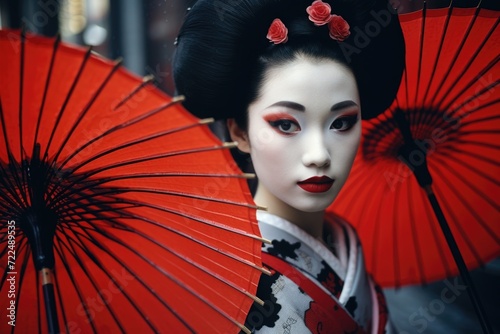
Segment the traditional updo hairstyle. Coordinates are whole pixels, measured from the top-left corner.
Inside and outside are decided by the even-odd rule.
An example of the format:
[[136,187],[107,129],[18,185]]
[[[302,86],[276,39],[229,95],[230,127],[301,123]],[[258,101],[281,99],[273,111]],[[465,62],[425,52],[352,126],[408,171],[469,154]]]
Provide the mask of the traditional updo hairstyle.
[[[346,66],[352,70],[357,82],[361,100],[362,118],[368,119],[380,114],[392,103],[398,89],[404,65],[404,41],[397,16],[386,0],[324,0],[331,5],[331,12],[344,18],[350,26],[351,34],[343,43],[330,38],[327,25],[317,26],[309,20],[306,9],[314,0],[198,0],[187,14],[177,40],[177,46],[173,62],[173,72],[177,93],[186,96],[184,104],[189,111],[200,118],[211,117],[218,119],[235,118],[240,127],[246,129],[248,105],[257,98],[258,90],[267,68],[293,60],[300,54],[319,59],[332,59]],[[266,37],[271,23],[277,17],[288,27],[288,39],[286,43],[272,44]]]

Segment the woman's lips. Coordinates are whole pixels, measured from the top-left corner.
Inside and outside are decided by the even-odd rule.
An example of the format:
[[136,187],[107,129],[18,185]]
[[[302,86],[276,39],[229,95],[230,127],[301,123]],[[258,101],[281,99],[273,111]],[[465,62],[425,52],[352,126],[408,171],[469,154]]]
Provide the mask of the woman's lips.
[[315,193],[320,193],[328,191],[332,186],[334,182],[334,180],[326,176],[323,176],[319,177],[312,177],[303,181],[300,181],[296,183],[303,189],[308,192]]

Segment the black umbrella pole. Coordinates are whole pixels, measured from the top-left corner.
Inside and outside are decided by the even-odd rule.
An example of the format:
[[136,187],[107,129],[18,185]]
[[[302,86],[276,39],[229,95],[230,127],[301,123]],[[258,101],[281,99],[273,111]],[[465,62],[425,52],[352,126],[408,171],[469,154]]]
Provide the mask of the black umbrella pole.
[[40,269],[40,274],[42,281],[43,292],[46,311],[46,314],[49,332],[51,334],[59,334],[59,327],[56,306],[55,300],[54,287],[52,279],[52,270],[47,268]]
[[491,334],[493,333],[492,327],[488,320],[475,288],[469,272],[451,231],[431,186],[427,184],[424,188],[427,193],[427,195],[446,240],[451,251],[460,273],[460,275],[467,287],[467,291],[480,322],[484,333]]

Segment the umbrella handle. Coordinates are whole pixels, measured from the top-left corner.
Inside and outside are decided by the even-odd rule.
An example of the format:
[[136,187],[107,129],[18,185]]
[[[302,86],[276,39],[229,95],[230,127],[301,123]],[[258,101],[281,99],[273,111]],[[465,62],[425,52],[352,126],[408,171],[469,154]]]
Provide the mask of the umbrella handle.
[[43,268],[39,271],[42,281],[42,285],[45,305],[47,321],[48,325],[49,333],[54,334],[59,334],[59,325],[58,321],[56,305],[55,301],[54,286],[52,280],[52,270],[48,268]]
[[467,287],[467,291],[472,303],[477,316],[478,316],[483,332],[488,334],[493,333],[492,327],[488,320],[484,309],[477,293],[469,272],[454,238],[451,229],[450,229],[445,217],[434,193],[431,184],[423,187],[426,193],[446,240],[460,273],[460,275]]

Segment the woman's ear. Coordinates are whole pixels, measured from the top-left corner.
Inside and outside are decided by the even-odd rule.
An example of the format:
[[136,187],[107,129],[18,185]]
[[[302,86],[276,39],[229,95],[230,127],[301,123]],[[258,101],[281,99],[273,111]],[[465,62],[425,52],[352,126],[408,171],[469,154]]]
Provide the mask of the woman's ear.
[[248,139],[248,135],[247,132],[241,129],[234,119],[228,119],[226,124],[229,131],[230,136],[232,140],[238,143],[238,146],[237,146],[239,150],[246,153],[250,153],[250,143]]

